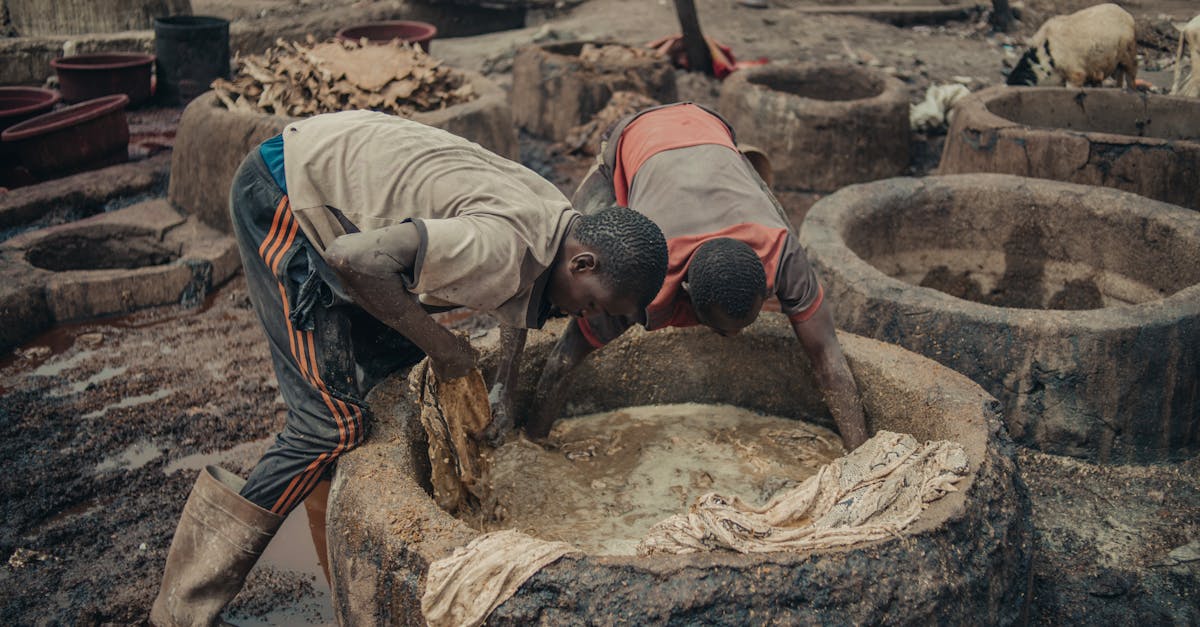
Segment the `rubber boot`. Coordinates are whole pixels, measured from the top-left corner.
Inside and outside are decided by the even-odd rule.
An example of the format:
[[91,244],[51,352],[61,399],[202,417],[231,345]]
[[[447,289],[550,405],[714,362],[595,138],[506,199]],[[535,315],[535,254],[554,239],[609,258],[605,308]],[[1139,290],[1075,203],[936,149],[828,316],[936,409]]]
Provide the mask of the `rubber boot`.
[[229,601],[240,591],[247,575],[278,529],[283,518],[257,506],[239,495],[244,479],[211,464],[202,471],[185,505],[170,548],[159,593],[150,612],[150,622],[159,627],[172,627],[221,625],[220,614]]
[[316,485],[304,502],[312,539],[319,563],[324,573],[326,583],[331,586],[331,579],[327,549],[326,522],[327,506],[331,480],[322,478]]

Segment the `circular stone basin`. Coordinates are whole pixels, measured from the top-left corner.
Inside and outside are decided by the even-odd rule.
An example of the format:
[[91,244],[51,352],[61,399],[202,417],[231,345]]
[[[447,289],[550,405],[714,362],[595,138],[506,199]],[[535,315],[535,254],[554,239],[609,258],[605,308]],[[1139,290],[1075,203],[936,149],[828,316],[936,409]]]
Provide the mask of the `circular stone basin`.
[[[606,106],[614,93],[620,91],[634,91],[662,103],[674,102],[677,98],[675,71],[667,59],[628,51],[631,46],[603,41],[572,41],[522,47],[513,60],[512,104],[515,124],[536,136],[559,141],[564,140],[572,129],[591,120],[593,116]],[[585,61],[581,56],[586,45],[600,49],[599,61]]]
[[[863,396],[869,428],[911,433],[919,440],[949,439],[964,446],[971,469],[955,491],[935,501],[902,536],[832,550],[746,555],[729,552],[650,556],[585,554],[564,557],[536,573],[490,616],[489,624],[672,623],[699,624],[941,622],[1012,623],[1023,609],[1030,553],[1028,505],[993,398],[966,378],[913,353],[869,339],[844,334],[839,337]],[[340,460],[330,500],[329,533],[336,611],[342,624],[418,623],[427,566],[481,534],[439,508],[430,494],[428,449],[418,415],[417,374],[408,379],[398,375],[375,389],[369,399],[376,415],[370,440]],[[737,337],[723,338],[698,328],[629,333],[581,364],[569,390],[568,415],[576,416],[634,406],[680,403],[726,404],[774,416],[832,424],[802,352],[782,314],[766,314]],[[528,411],[532,387],[557,336],[531,333],[516,399],[518,412]],[[483,354],[484,370],[490,371],[498,360],[494,349]]]
[[163,244],[152,231],[124,226],[107,226],[100,228],[82,229],[58,233],[40,240],[26,250],[26,260],[35,267],[57,272],[77,270],[129,269],[166,264],[178,258],[178,249]]
[[1101,461],[1150,461],[1192,454],[1200,443],[1200,214],[1117,190],[1002,175],[976,174],[882,181],[848,188],[815,203],[802,226],[801,239],[823,280],[839,327],[900,345],[926,355],[976,380],[1004,403],[1007,425],[1015,440],[1044,451]]
[[69,56],[52,60],[51,64],[58,77],[63,99],[70,104],[116,94],[128,95],[130,107],[136,107],[150,97],[152,66],[155,60],[155,55],[137,53],[106,53]]
[[396,39],[406,43],[416,43],[428,54],[431,40],[437,35],[437,28],[433,25],[425,22],[397,20],[370,23],[344,28],[335,33],[337,38],[346,41],[357,42],[364,38],[370,43],[387,43]]
[[831,192],[844,185],[893,176],[903,171],[909,160],[908,98],[903,84],[897,79],[868,68],[835,64],[809,64],[789,65],[771,64],[736,72],[724,81],[718,108],[737,132],[739,142],[749,143],[763,150],[773,162],[777,188]]
[[939,167],[939,173],[995,172],[1112,187],[1191,208],[1200,210],[1200,104],[1200,100],[1182,97],[1133,93],[1115,89],[1021,88],[999,86],[973,94],[957,103]]

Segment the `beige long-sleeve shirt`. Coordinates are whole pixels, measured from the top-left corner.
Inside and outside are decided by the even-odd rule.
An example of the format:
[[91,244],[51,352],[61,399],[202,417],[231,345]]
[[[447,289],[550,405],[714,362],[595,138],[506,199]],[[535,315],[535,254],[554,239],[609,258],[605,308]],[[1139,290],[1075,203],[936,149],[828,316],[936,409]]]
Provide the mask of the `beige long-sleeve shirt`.
[[524,167],[451,133],[395,116],[365,111],[350,111],[316,116],[288,125],[284,131],[284,165],[291,208],[302,230],[321,255],[332,240],[346,233],[368,231],[412,221],[420,233],[420,248],[407,287],[429,305],[459,305],[494,313],[503,323],[517,327],[541,327],[548,310],[543,296],[549,268],[573,220],[578,216],[568,201],[551,183]]

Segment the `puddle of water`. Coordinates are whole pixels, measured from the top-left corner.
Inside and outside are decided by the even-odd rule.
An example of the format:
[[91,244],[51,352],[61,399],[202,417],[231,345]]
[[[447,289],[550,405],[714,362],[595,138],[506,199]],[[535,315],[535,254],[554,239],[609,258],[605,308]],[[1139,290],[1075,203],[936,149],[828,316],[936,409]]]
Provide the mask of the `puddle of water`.
[[108,367],[106,366],[97,373],[82,381],[77,381],[64,388],[60,388],[52,391],[49,395],[53,397],[60,397],[84,392],[89,386],[101,383],[119,376],[123,374],[129,369],[125,366],[117,367]]
[[162,456],[162,447],[154,442],[142,440],[134,443],[121,452],[105,459],[96,465],[93,473],[98,474],[120,470],[136,470],[143,467],[150,462]]
[[230,462],[236,460],[252,463],[258,459],[267,449],[274,440],[274,436],[241,444],[230,449],[209,453],[196,453],[169,462],[164,468],[164,474],[170,475],[182,470],[199,470],[208,465],[230,466],[239,465]]
[[66,359],[57,361],[48,361],[43,363],[30,373],[31,376],[56,376],[60,375],[65,371],[78,365],[85,360],[96,354],[93,350],[84,350]]
[[127,397],[116,403],[108,405],[98,410],[88,413],[81,417],[86,420],[101,417],[110,410],[124,408],[152,402],[160,400],[170,395],[175,391],[171,388],[165,388],[149,394],[144,394]]

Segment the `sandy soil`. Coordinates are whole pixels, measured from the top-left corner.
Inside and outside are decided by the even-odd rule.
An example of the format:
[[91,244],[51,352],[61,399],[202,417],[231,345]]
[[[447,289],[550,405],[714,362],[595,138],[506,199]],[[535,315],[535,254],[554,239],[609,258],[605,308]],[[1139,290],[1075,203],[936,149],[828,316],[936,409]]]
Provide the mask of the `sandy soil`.
[[[284,410],[272,375],[265,343],[240,278],[234,280],[197,309],[159,308],[116,320],[61,326],[0,359],[0,498],[5,503],[0,518],[0,591],[2,624],[139,624],[144,618],[157,586],[174,526],[199,466],[216,462],[245,475],[283,421]],[[1032,618],[1038,624],[1200,624],[1200,459],[1170,467],[1100,467],[1025,450],[1020,462],[1033,499],[1037,541]],[[929,84],[962,80],[973,89],[1002,81],[1002,64],[1016,62],[1022,40],[1046,15],[1092,2],[1033,0],[1012,35],[992,35],[981,22],[902,28],[858,18],[803,15],[789,2],[772,0],[768,9],[748,9],[728,0],[698,0],[707,31],[744,58],[846,60],[889,69],[908,83],[915,102]],[[482,70],[506,85],[514,48],[535,38],[602,36],[637,44],[677,29],[667,0],[589,0],[568,10],[539,12],[529,28],[457,40],[436,40],[432,51],[454,65]],[[329,624],[331,615],[301,508],[291,517],[231,608],[230,616],[247,624]],[[1182,21],[1196,10],[1193,0],[1141,0],[1127,4],[1138,18],[1145,76],[1160,85],[1171,80],[1161,61],[1175,51],[1169,21]],[[244,19],[287,20],[291,14],[343,5],[349,22],[359,2],[258,0],[252,3],[195,0],[196,11]],[[569,193],[587,166],[584,157],[567,157],[555,146],[523,137],[523,160]],[[941,139],[935,135],[917,137],[910,172],[923,175],[935,167]],[[714,103],[714,84],[691,75],[681,81],[680,97]],[[786,193],[783,198],[794,218],[801,218],[818,196]],[[452,323],[476,331],[492,325],[488,320],[457,316]],[[169,143],[167,128],[150,133]]]

